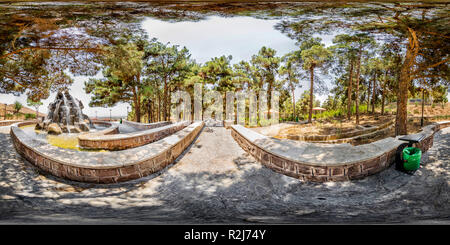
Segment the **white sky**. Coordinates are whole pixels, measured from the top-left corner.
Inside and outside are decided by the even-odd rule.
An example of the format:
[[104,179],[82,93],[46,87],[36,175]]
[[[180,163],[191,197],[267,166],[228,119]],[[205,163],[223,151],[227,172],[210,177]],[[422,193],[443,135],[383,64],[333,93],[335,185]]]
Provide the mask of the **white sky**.
[[[270,47],[277,50],[277,55],[281,56],[298,48],[294,41],[275,29],[274,26],[279,20],[263,20],[250,17],[235,17],[229,18],[214,16],[198,22],[189,22],[191,21],[170,23],[150,18],[146,18],[142,23],[143,30],[146,30],[150,38],[155,38],[164,43],[170,42],[170,43],[181,47],[185,46],[189,49],[192,58],[199,62],[203,63],[209,60],[213,57],[217,57],[223,55],[233,55],[232,63],[236,63],[242,60],[250,60],[252,55],[257,53],[262,46]],[[110,113],[109,108],[104,108],[98,107],[92,108],[88,106],[89,102],[91,96],[84,92],[84,82],[90,78],[83,76],[73,77],[75,81],[70,88],[70,93],[76,98],[81,100],[85,107],[82,112],[91,117],[95,117],[96,113],[99,117],[104,116],[109,116]],[[0,94],[0,102],[10,104],[17,100],[26,105],[26,94],[19,97],[11,95]],[[111,108],[113,116],[122,116],[126,115],[128,104],[121,103]],[[49,98],[43,101],[43,106],[40,107],[40,111],[46,113],[49,103],[53,101],[56,93],[52,93]],[[296,100],[305,89],[309,89],[309,81],[303,81],[303,88],[296,90]],[[321,35],[324,45],[329,46],[334,35]],[[323,100],[327,95],[315,97]]]

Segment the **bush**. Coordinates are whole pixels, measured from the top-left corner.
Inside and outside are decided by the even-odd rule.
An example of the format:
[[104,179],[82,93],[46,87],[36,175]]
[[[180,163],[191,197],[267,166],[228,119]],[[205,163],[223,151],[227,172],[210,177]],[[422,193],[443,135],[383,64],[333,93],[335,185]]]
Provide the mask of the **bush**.
[[16,101],[14,104],[14,108],[15,114],[18,114],[23,107],[23,106],[20,102]]
[[36,115],[31,113],[27,113],[26,115],[25,113],[25,118],[26,120],[31,119],[35,119],[36,117]]

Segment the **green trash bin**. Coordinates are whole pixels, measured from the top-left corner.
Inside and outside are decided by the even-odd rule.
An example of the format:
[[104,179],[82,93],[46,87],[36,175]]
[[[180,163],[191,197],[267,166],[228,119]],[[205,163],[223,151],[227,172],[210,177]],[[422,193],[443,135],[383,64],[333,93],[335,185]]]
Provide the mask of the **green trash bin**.
[[420,149],[415,147],[407,147],[403,149],[403,161],[404,161],[403,165],[405,170],[410,171],[416,170],[419,168],[420,164],[421,157],[422,153]]

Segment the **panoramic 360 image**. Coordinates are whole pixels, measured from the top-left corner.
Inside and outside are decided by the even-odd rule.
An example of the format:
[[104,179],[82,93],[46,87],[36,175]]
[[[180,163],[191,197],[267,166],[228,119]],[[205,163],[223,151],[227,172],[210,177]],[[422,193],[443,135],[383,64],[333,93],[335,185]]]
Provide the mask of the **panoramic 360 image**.
[[[186,1],[0,1],[0,224],[201,224],[450,224],[450,3],[446,1]],[[264,239],[264,231],[256,229],[255,234]]]

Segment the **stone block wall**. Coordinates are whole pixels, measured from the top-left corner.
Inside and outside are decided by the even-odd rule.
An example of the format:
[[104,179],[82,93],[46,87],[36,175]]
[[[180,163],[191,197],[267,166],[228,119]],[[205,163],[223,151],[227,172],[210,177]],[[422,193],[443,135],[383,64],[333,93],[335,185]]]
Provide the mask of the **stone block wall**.
[[167,121],[152,123],[139,123],[131,121],[124,120],[122,123],[129,126],[142,130],[151,129],[160,127],[169,125],[172,122]]
[[[100,183],[114,183],[126,181],[139,178],[156,172],[161,170],[174,161],[195,139],[205,124],[202,122],[193,124],[171,136],[163,140],[164,142],[153,148],[158,149],[157,154],[153,154],[141,158],[133,162],[129,162],[125,164],[119,164],[115,166],[107,165],[107,162],[96,162],[89,166],[74,165],[54,158],[44,152],[38,151],[33,147],[23,142],[28,139],[23,139],[23,135],[17,133],[18,127],[25,125],[17,124],[15,129],[11,129],[11,139],[18,153],[41,170],[58,177],[81,182]],[[135,157],[134,151],[126,150],[120,153],[131,156],[129,158]],[[95,158],[85,158],[86,162]],[[151,143],[144,147],[153,147]],[[77,154],[74,150],[71,154]]]
[[[330,165],[315,165],[307,162],[295,161],[286,157],[281,156],[262,148],[250,140],[232,127],[231,135],[242,148],[262,164],[276,172],[305,181],[317,182],[336,181],[342,181],[360,179],[379,172],[387,168],[393,164],[395,160],[395,156],[397,148],[393,148],[385,152],[382,152],[381,155],[367,159],[363,159],[351,163],[338,165],[334,164]],[[422,132],[427,136],[419,144],[414,145],[422,150],[422,152],[426,152],[433,144],[434,133],[442,128],[450,126],[450,121],[444,123],[430,126]]]
[[79,146],[85,149],[92,149],[115,150],[121,150],[133,148],[137,147],[154,142],[174,133],[184,128],[189,125],[189,122],[182,122],[184,123],[179,123],[151,130],[147,130],[134,133],[113,135],[115,136],[104,135],[106,133],[100,134],[90,134],[80,135],[78,138],[78,142]]
[[[337,143],[350,142],[352,137],[353,138],[359,136],[368,134],[377,131],[385,132],[382,130],[385,129],[390,126],[395,122],[391,120],[376,127],[348,132],[340,134],[328,135],[293,135],[289,134],[284,136],[288,139],[304,141],[319,142],[329,141],[333,141]],[[345,140],[348,139],[350,140]]]
[[96,120],[92,120],[93,125],[94,124],[101,125],[107,127],[111,127],[112,125],[112,123],[111,122],[103,121]]
[[4,121],[0,121],[0,126],[7,126],[20,122],[22,122],[22,120],[6,120]]

